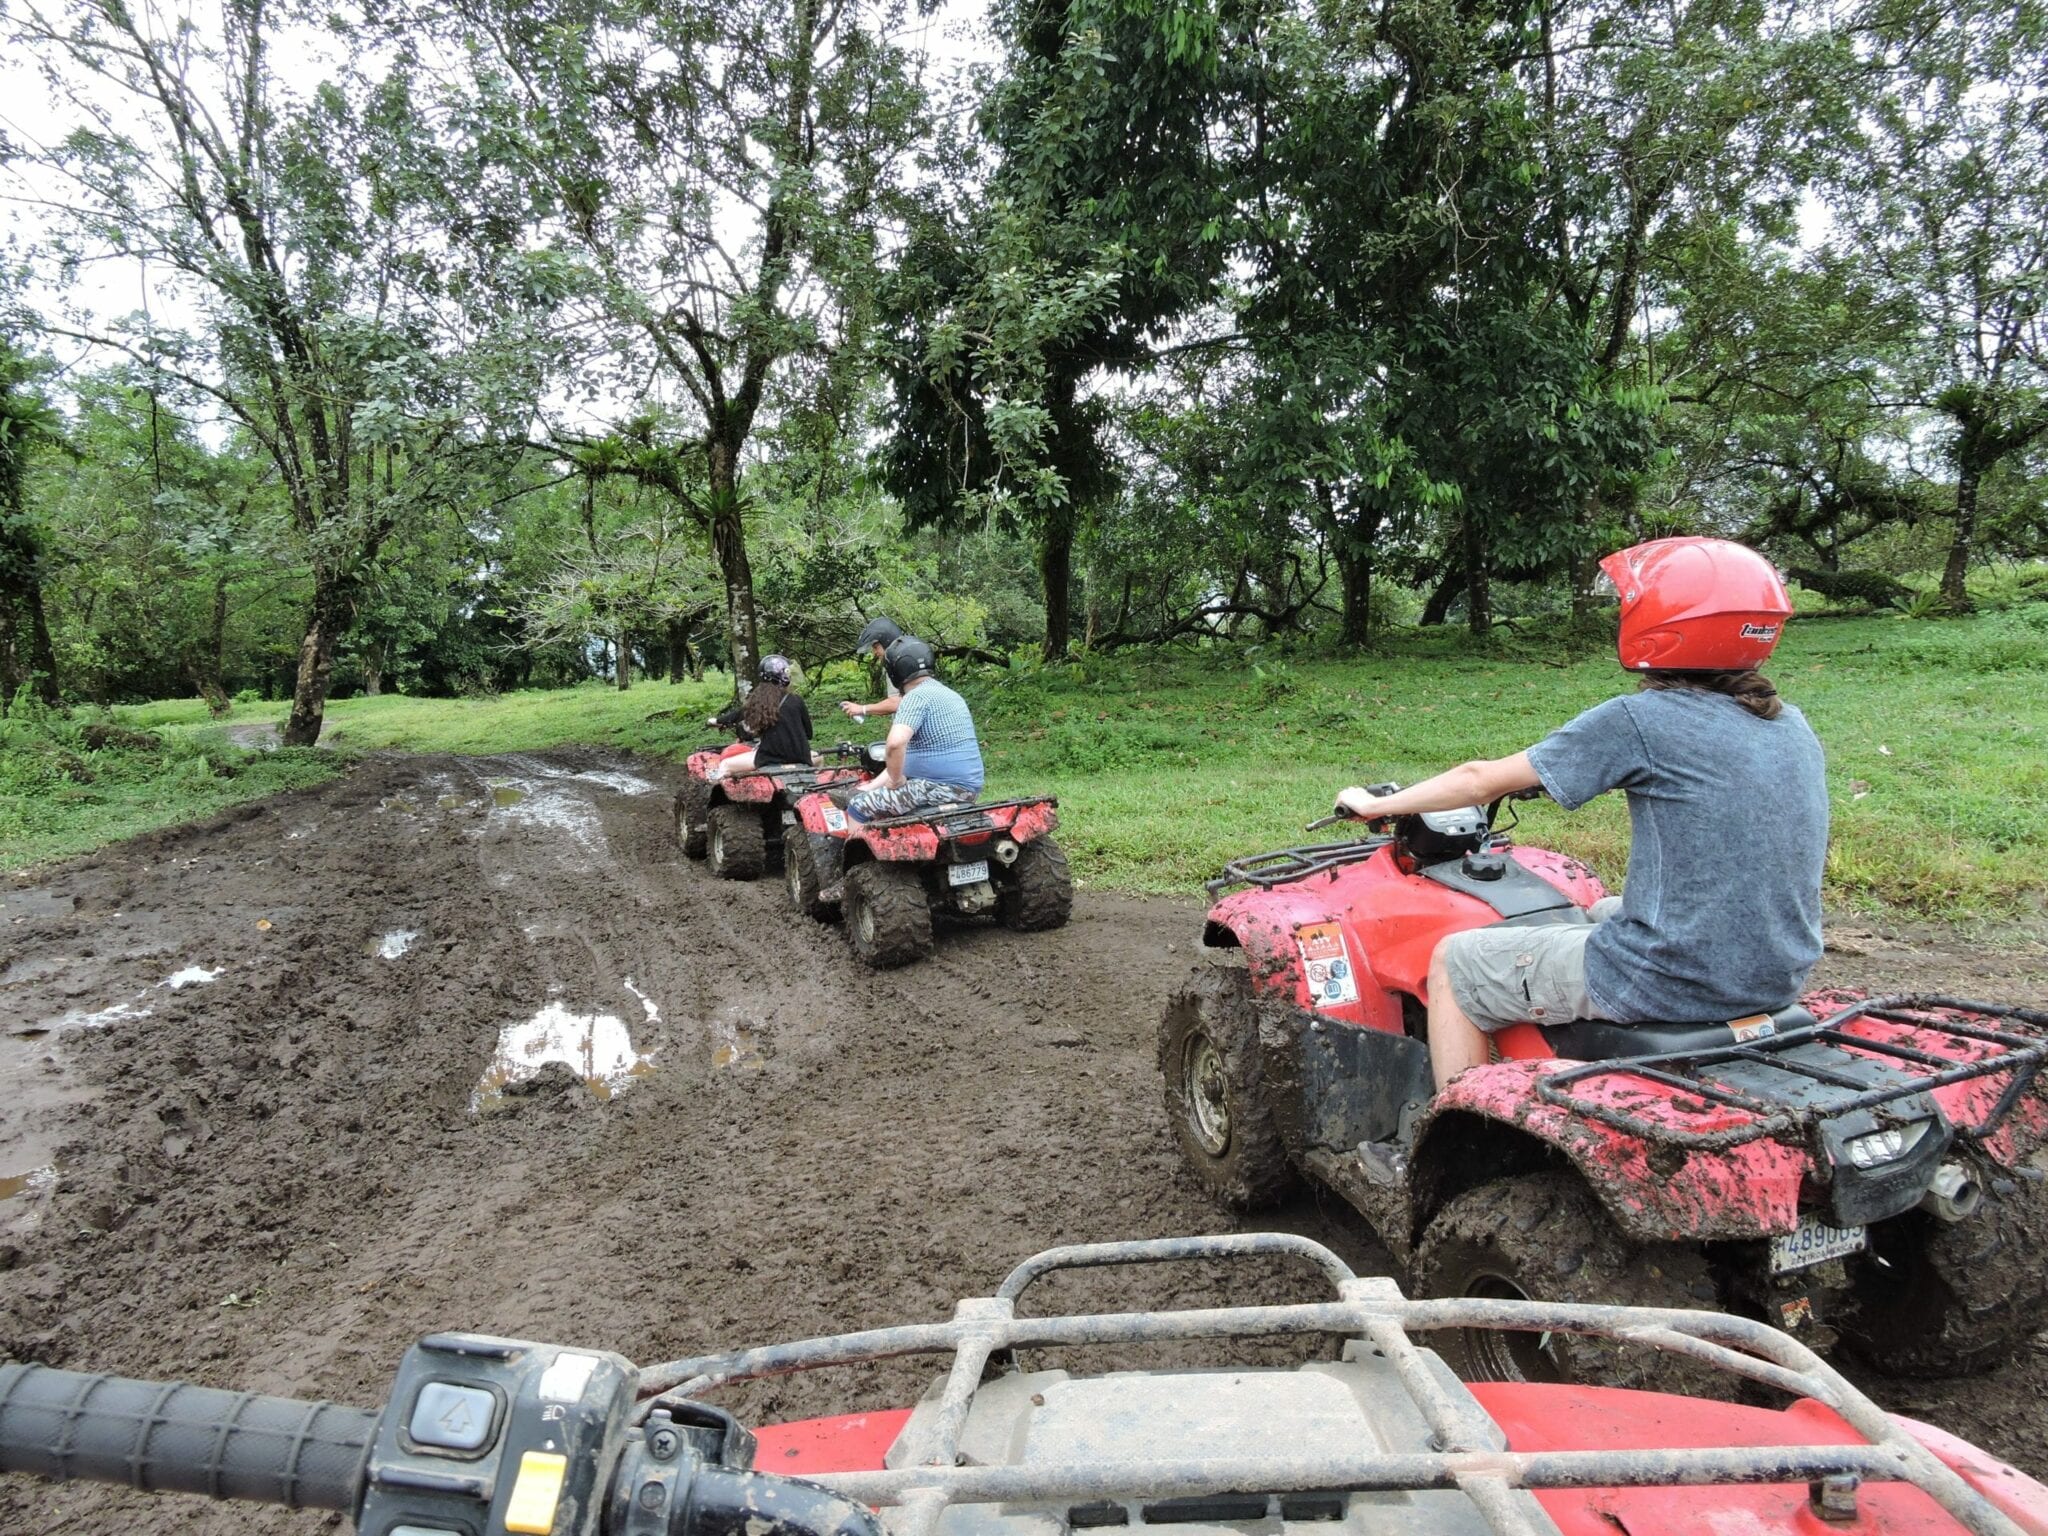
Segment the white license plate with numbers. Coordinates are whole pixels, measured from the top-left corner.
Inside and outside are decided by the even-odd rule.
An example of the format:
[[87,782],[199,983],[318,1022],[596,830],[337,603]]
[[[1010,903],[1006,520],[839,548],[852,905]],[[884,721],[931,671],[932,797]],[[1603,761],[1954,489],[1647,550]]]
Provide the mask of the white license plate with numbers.
[[1863,1250],[1867,1244],[1867,1229],[1863,1227],[1839,1228],[1808,1218],[1794,1232],[1773,1238],[1771,1244],[1769,1269],[1772,1274],[1783,1274],[1807,1268]]
[[986,860],[949,866],[948,878],[951,885],[957,887],[985,881],[989,878],[989,866]]

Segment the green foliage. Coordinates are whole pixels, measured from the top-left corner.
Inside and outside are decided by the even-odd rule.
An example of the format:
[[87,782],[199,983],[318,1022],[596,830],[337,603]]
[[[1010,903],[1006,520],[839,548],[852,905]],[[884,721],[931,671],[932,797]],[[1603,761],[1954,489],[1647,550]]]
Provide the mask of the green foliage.
[[75,716],[47,709],[24,691],[0,725],[0,867],[15,870],[179,821],[197,819],[242,800],[319,783],[346,768],[348,759],[333,753],[299,749],[253,753],[232,744],[218,730],[150,733],[101,715]]

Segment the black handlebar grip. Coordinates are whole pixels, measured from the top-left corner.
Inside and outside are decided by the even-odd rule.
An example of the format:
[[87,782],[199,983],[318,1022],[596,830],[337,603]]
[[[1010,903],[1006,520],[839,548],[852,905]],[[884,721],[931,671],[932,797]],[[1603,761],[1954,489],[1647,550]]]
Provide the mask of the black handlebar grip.
[[66,1371],[29,1364],[0,1366],[0,1472],[28,1472],[59,1480],[111,1481],[145,1491],[176,1491],[353,1513],[358,1503],[363,1469],[378,1417],[360,1409],[195,1386]]

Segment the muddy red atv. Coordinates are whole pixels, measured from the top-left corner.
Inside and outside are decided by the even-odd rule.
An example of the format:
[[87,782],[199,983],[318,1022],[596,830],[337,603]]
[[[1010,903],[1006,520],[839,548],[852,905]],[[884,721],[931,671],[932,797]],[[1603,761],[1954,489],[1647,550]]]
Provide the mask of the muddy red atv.
[[[1428,1295],[1716,1307],[1779,1324],[1824,1348],[1842,1339],[1882,1370],[1947,1375],[1989,1367],[2048,1322],[2048,1014],[1946,998],[1818,994],[1772,1017],[1622,1026],[1599,1022],[1519,1025],[1496,1036],[1496,1058],[1434,1096],[1424,1023],[1428,959],[1444,935],[1487,924],[1584,923],[1603,888],[1582,865],[1494,830],[1498,806],[1400,818],[1390,833],[1239,859],[1215,882],[1201,940],[1210,956],[1170,1000],[1157,1040],[1167,1108],[1186,1162],[1219,1199],[1242,1211],[1275,1202],[1302,1173],[1357,1208]],[[1640,1385],[1600,1337],[1476,1334],[1444,1345],[1460,1371],[1482,1380],[1599,1380]],[[1702,1391],[1696,1368],[1665,1360],[1660,1380]]]
[[[2017,1536],[2048,1533],[2048,1487],[1939,1430],[1887,1415],[1796,1341],[1757,1322],[1720,1315],[1495,1300],[1409,1301],[1389,1281],[1357,1278],[1330,1251],[1297,1236],[1250,1234],[1052,1249],[1018,1265],[993,1296],[960,1301],[952,1318],[638,1367],[610,1352],[459,1333],[429,1334],[408,1352],[379,1411],[18,1365],[0,1366],[0,1470],[339,1511],[365,1536],[1060,1536],[1101,1528],[1179,1527],[1203,1536],[1285,1536],[1312,1523],[1343,1536],[1604,1536],[1710,1532],[1765,1536]],[[1411,1333],[1442,1328],[1573,1330],[1691,1354],[1798,1401],[1782,1411],[1599,1387],[1460,1384]],[[1041,1277],[1082,1267],[1285,1256],[1319,1270],[1325,1294],[1295,1303],[1074,1316],[1018,1306]],[[919,1404],[747,1429],[706,1395],[764,1378],[912,1355],[950,1358]],[[1318,1346],[1331,1334],[1347,1340],[1340,1356],[1295,1367],[1216,1365],[1084,1375],[1023,1355],[1253,1337]]]
[[870,966],[887,969],[922,959],[934,950],[934,919],[988,916],[1019,932],[1063,927],[1071,913],[1073,889],[1066,857],[1050,835],[1058,824],[1056,799],[1043,797],[968,804],[862,823],[844,810],[852,791],[843,785],[798,800],[785,841],[785,881],[796,909],[825,922],[835,919],[843,906],[847,936],[856,955]]
[[782,861],[787,816],[801,797],[835,784],[860,785],[879,770],[864,750],[842,743],[827,756],[837,760],[824,766],[793,765],[764,768],[731,777],[713,776],[728,743],[699,749],[688,756],[686,785],[676,796],[674,811],[678,842],[686,857],[707,859],[713,872],[722,878],[751,881]]

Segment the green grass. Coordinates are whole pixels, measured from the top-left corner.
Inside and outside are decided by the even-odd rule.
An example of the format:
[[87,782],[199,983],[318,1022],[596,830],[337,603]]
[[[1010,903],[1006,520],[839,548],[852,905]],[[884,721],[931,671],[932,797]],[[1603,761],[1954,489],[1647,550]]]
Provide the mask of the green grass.
[[[1351,660],[1246,660],[1224,653],[1098,657],[1060,668],[971,673],[962,685],[976,706],[995,795],[1048,790],[1062,799],[1062,836],[1086,885],[1190,895],[1231,856],[1297,841],[1345,783],[1416,779],[1459,760],[1520,750],[1571,714],[1629,686],[1610,658],[1473,647],[1457,635],[1409,633],[1375,655]],[[1947,623],[1884,618],[1807,621],[1793,627],[1771,670],[1785,695],[1807,712],[1828,750],[1834,829],[1828,876],[1831,901],[1951,920],[2039,918],[2048,895],[2048,605]],[[640,683],[624,694],[600,685],[483,700],[349,699],[331,705],[326,741],[347,750],[490,752],[589,742],[673,754],[707,739],[701,720],[725,697],[721,678],[695,684]],[[121,724],[156,731],[186,764],[170,777],[37,790],[28,808],[0,762],[0,864],[12,869],[314,778],[336,765],[301,754],[270,755],[203,783],[188,754],[219,763],[235,753],[197,700],[118,708]],[[1569,815],[1543,802],[1523,809],[1523,836],[1576,854],[1614,881],[1626,865],[1627,817],[1618,795]],[[821,740],[840,733],[833,701],[865,685],[850,665],[836,668],[809,690]],[[229,724],[282,719],[284,704],[237,706]],[[1739,879],[1741,828],[1730,828],[1731,878]]]

